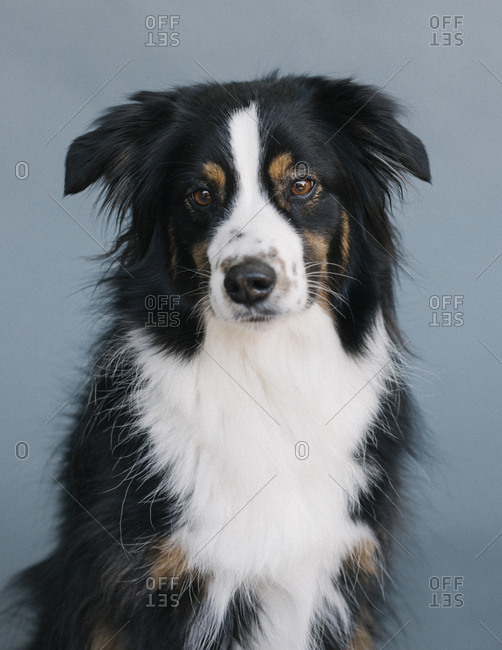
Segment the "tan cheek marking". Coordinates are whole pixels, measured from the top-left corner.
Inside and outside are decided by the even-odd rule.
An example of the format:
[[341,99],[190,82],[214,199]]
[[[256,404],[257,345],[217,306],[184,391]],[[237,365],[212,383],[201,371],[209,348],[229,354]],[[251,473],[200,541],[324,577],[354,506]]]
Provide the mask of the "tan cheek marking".
[[350,249],[350,218],[348,214],[342,209],[341,216],[341,245],[342,265],[344,269],[347,269],[349,261]]
[[[326,237],[305,230],[302,232],[305,243],[305,255],[308,266],[307,271],[307,276],[309,272],[316,273],[313,277],[313,282],[325,285],[328,289],[328,277],[327,272],[328,266],[327,262],[328,260],[329,242]],[[328,291],[320,289],[317,293],[318,299],[322,307],[329,311],[330,309],[330,303]]]
[[208,255],[207,257],[208,242],[204,241],[195,245],[192,250],[192,256],[194,260],[196,268],[200,270],[204,269],[208,267]]
[[214,162],[206,162],[203,166],[203,174],[207,180],[215,185],[219,192],[221,196],[224,194],[226,183],[226,176],[225,172],[221,166]]
[[307,261],[317,262],[326,266],[329,247],[329,242],[325,236],[313,233],[307,230],[303,230],[303,236],[308,246],[307,245],[310,260]]

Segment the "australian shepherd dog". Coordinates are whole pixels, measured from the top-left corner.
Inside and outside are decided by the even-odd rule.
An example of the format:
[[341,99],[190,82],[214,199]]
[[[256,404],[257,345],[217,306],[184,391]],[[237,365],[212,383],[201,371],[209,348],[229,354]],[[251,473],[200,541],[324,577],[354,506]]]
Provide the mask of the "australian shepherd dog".
[[61,517],[57,545],[49,558],[25,572],[23,580],[36,619],[29,650],[354,650],[374,648],[389,550],[394,539],[401,470],[415,438],[414,413],[403,370],[407,344],[396,323],[393,287],[399,255],[389,204],[410,175],[429,181],[429,161],[422,142],[397,121],[398,106],[374,87],[320,77],[274,75],[252,82],[195,85],[162,92],[140,92],[105,113],[89,132],[73,141],[66,159],[65,194],[74,194],[101,182],[100,205],[114,218],[118,233],[103,293],[110,322],[96,349],[84,397],[76,412],[60,475]]

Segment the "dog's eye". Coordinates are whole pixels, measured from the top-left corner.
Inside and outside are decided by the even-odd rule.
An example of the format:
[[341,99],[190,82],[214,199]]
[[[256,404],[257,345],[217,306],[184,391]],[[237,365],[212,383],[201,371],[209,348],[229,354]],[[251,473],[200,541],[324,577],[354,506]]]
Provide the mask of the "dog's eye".
[[296,196],[305,196],[310,193],[315,183],[310,179],[299,179],[294,181],[290,189],[291,193]]
[[198,189],[192,193],[191,197],[196,204],[201,207],[207,207],[213,202],[213,198],[211,194],[207,189],[202,188]]

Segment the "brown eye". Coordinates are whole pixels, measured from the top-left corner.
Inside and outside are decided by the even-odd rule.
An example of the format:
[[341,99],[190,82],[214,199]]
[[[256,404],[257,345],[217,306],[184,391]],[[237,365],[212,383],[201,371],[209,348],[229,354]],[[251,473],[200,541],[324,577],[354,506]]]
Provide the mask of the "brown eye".
[[304,179],[300,180],[295,180],[290,189],[292,194],[298,196],[304,196],[308,194],[311,190],[314,184],[312,180],[308,179]]
[[213,198],[211,194],[208,190],[204,189],[199,189],[195,191],[191,195],[193,200],[198,206],[205,207],[209,205],[213,202]]

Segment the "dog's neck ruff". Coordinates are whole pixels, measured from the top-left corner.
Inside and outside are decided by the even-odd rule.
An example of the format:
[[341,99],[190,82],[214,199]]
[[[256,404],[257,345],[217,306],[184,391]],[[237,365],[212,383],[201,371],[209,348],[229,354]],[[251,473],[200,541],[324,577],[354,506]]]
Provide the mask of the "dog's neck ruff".
[[[353,547],[374,540],[368,527],[350,517],[360,494],[370,486],[371,474],[354,457],[376,415],[392,366],[390,344],[381,319],[374,325],[370,352],[357,359],[344,352],[329,313],[316,305],[261,331],[208,317],[200,350],[189,361],[151,348],[146,335],[137,331],[130,336],[143,386],[134,397],[141,427],[149,430],[151,467],[170,476],[163,489],[183,503],[182,520],[173,537],[196,571],[207,577],[208,597],[200,623],[204,630],[216,630],[237,587],[244,583],[257,594],[264,609],[263,636],[256,648],[308,649],[315,610],[335,608],[343,622],[347,617],[346,606],[332,582]],[[205,636],[195,625],[191,648],[202,648]]]

